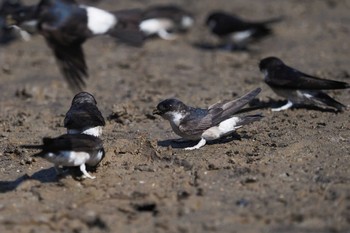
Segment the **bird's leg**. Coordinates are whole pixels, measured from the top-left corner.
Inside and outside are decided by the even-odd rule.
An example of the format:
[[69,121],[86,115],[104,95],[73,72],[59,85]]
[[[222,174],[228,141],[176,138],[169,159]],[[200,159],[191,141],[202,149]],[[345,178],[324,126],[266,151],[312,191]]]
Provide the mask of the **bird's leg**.
[[292,107],[293,105],[293,104],[289,99],[288,102],[284,105],[278,108],[272,108],[271,111],[280,111],[288,109]]
[[158,35],[160,37],[165,40],[172,40],[177,39],[178,36],[175,33],[171,32],[166,31],[168,30],[162,29],[164,30],[159,30]]
[[96,177],[95,176],[91,176],[86,170],[86,168],[85,164],[81,164],[80,167],[80,169],[83,174],[83,178],[87,178],[86,177],[91,179],[95,179]]
[[200,138],[202,139],[197,143],[198,144],[192,147],[188,147],[184,149],[186,150],[191,150],[198,149],[202,147],[206,144],[206,140],[204,138]]

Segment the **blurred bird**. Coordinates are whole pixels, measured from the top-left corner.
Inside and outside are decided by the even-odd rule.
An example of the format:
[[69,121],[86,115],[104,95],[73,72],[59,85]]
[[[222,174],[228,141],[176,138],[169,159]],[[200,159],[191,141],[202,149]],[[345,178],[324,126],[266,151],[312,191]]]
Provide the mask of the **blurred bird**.
[[[82,45],[88,38],[99,35],[110,35],[132,45],[141,46],[143,42],[144,36],[139,30],[124,30],[125,23],[121,21],[113,14],[107,11],[97,8],[83,5],[79,5],[73,0],[42,0],[30,11],[21,11],[11,17],[12,23],[20,25],[25,20],[36,20],[38,30],[45,38],[49,46],[52,50],[63,74],[73,92],[81,91],[85,85],[85,79],[88,75],[88,71],[83,52]],[[31,19],[25,16],[25,14],[32,15]]]
[[321,90],[341,89],[350,88],[348,83],[319,78],[306,74],[288,66],[283,63],[282,60],[276,57],[268,57],[261,60],[259,64],[260,71],[264,74],[264,80],[272,89],[276,94],[288,99],[287,104],[281,107],[272,109],[272,111],[281,111],[290,108],[295,104],[301,104],[318,105],[332,107],[340,111],[342,111],[347,107],[335,100]]
[[91,135],[99,138],[102,134],[102,129],[105,125],[105,121],[101,113],[97,107],[97,103],[93,95],[90,94],[90,93],[84,92],[79,93],[73,98],[71,106],[69,110],[66,114],[64,121],[64,127],[67,128],[67,134],[86,134]]
[[210,13],[206,20],[206,25],[214,35],[218,36],[222,41],[224,45],[227,50],[235,50],[246,49],[247,44],[251,42],[256,41],[272,33],[272,29],[268,28],[270,24],[278,22],[283,19],[280,17],[258,22],[248,21],[241,19],[236,16],[222,11]]
[[198,144],[192,147],[185,148],[185,150],[189,150],[198,149],[206,144],[206,141],[215,140],[228,135],[244,125],[261,119],[262,115],[258,114],[239,117],[232,116],[253,99],[260,93],[261,89],[259,88],[251,91],[238,99],[227,102],[220,102],[213,105],[206,109],[196,108],[187,106],[182,102],[176,99],[167,99],[159,103],[156,109],[153,113],[161,116],[165,119],[169,121],[172,128],[175,133],[185,139],[190,140],[199,140]]
[[16,32],[13,27],[8,27],[8,22],[9,18],[7,18],[21,9],[23,9],[23,6],[20,0],[3,0],[0,5],[0,44],[6,44],[12,41],[17,38]]
[[177,38],[178,34],[186,32],[194,23],[194,19],[192,15],[188,12],[175,5],[161,5],[157,6],[153,6],[146,9],[137,9],[123,10],[115,12],[117,16],[123,19],[128,22],[130,27],[137,28],[143,33],[145,37],[149,37],[158,36],[163,39],[168,40],[172,40]]
[[22,145],[21,148],[32,149],[41,149],[42,151],[38,153],[33,155],[34,156],[43,158],[54,164],[57,172],[59,172],[59,167],[64,166],[70,167],[74,167],[79,166],[84,178],[86,177],[91,179],[95,179],[96,177],[90,175],[86,170],[86,165],[93,166],[97,166],[105,156],[105,152],[103,146],[102,140],[96,137],[90,135],[82,134],[65,134],[55,138],[43,138],[43,145]]

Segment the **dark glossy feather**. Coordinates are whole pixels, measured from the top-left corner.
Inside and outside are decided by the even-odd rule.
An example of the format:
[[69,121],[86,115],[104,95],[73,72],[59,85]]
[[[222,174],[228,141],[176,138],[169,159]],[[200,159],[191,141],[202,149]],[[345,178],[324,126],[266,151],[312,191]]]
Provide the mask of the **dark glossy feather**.
[[316,90],[339,89],[350,88],[349,84],[343,82],[325,79],[323,79],[306,74],[285,65],[279,67],[273,68],[268,70],[268,74],[265,80],[267,84],[273,87],[288,89],[299,89]]
[[235,113],[257,96],[262,89],[258,88],[237,99],[232,101],[221,103],[217,103],[211,106],[210,106],[208,110],[204,109],[197,109],[191,111],[191,114],[185,117],[179,127],[180,131],[185,134],[192,135],[196,135],[200,134],[204,131],[209,128],[217,125],[223,121],[231,117]]
[[42,152],[38,152],[37,156],[41,156],[47,153],[51,152],[53,153],[63,151],[87,152],[95,152],[103,149],[103,144],[102,140],[96,137],[84,134],[65,134],[55,138],[43,138],[43,145],[22,145],[21,148],[34,149],[42,149]]
[[88,126],[89,127],[103,126],[105,125],[105,121],[101,113],[96,106],[92,104],[87,103],[85,104],[81,104],[78,106],[72,106],[70,110],[68,111],[64,120],[64,127],[68,128],[69,129],[82,129]]

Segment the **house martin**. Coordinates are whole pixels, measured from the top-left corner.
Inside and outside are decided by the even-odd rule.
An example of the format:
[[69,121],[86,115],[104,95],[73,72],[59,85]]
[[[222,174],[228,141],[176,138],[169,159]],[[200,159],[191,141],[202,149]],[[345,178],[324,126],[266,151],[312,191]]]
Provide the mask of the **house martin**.
[[176,134],[187,140],[199,140],[198,144],[192,147],[185,148],[185,150],[189,150],[198,149],[206,144],[207,141],[215,140],[228,135],[235,131],[237,129],[249,123],[260,120],[263,116],[259,114],[255,115],[239,116],[232,116],[236,113],[244,106],[256,97],[262,89],[258,88],[235,100],[227,102],[220,102],[213,105],[206,109],[191,107],[176,99],[167,99],[159,103],[153,113],[159,115],[170,122],[171,127]]
[[268,27],[270,24],[275,23],[281,21],[282,18],[274,18],[259,22],[255,21],[246,21],[232,14],[220,11],[216,11],[209,14],[206,20],[206,25],[213,34],[220,38],[223,44],[227,50],[234,50],[245,49],[248,43],[255,41],[264,37],[272,33],[272,29]]
[[261,60],[259,64],[260,71],[264,74],[265,83],[269,85],[276,94],[285,98],[288,99],[288,103],[281,107],[272,109],[272,111],[281,111],[290,108],[295,104],[318,105],[331,107],[337,109],[337,111],[342,111],[347,107],[320,90],[344,89],[350,87],[349,83],[318,78],[302,72],[288,66],[283,63],[282,60],[276,57],[268,57]]
[[178,33],[186,32],[194,23],[194,17],[190,13],[179,7],[174,5],[166,5],[162,6],[157,6],[151,7],[147,9],[143,12],[143,16],[141,21],[139,25],[140,29],[147,37],[157,35],[161,38],[167,40],[172,40],[177,38]]
[[[123,30],[125,23],[118,19],[116,15],[108,11],[90,6],[83,5],[79,5],[73,0],[41,0],[38,5],[32,8],[32,11],[23,11],[11,16],[13,24],[21,25],[24,20],[36,21],[38,32],[45,37],[47,43],[52,50],[62,73],[68,83],[70,88],[75,92],[81,91],[85,85],[85,80],[88,76],[88,69],[85,60],[82,45],[89,38],[100,35],[109,35],[130,44],[137,46],[143,45],[144,35],[138,30]],[[26,14],[33,15],[30,19],[24,16]]]
[[102,129],[104,125],[105,127],[105,122],[104,118],[101,113],[97,107],[97,103],[93,95],[89,93],[85,92],[79,92],[73,99],[70,108],[66,114],[64,121],[64,127],[67,128],[67,134],[86,134],[91,135],[99,138],[102,134]]
[[152,6],[148,8],[144,9],[132,9],[117,11],[116,14],[119,18],[123,19],[127,22],[129,27],[137,28],[139,30],[144,34],[145,38],[156,36],[166,40],[172,40],[177,38],[178,34],[186,32],[194,23],[194,19],[192,15],[188,12],[175,5],[161,5],[157,6]]
[[102,140],[96,137],[90,135],[82,134],[65,134],[55,138],[43,138],[43,145],[22,145],[21,148],[32,149],[42,149],[39,153],[32,155],[34,156],[43,158],[54,164],[56,171],[58,172],[60,167],[64,166],[69,167],[75,167],[79,166],[84,178],[86,177],[91,179],[95,179],[96,177],[89,174],[86,170],[86,165],[94,167],[98,165],[104,157],[105,153]]

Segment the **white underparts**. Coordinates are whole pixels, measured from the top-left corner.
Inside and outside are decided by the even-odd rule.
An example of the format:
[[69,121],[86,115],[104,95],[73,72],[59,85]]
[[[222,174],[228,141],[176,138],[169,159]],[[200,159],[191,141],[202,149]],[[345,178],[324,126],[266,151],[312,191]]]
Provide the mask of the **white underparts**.
[[239,43],[243,41],[245,41],[251,37],[253,33],[253,31],[251,30],[247,30],[245,31],[237,32],[232,34],[232,37],[231,37],[234,42]]
[[216,140],[233,132],[237,129],[241,127],[242,126],[238,123],[242,120],[238,117],[232,117],[222,122],[217,126],[212,127],[208,129],[203,133],[200,141],[194,146],[185,148],[185,150],[191,150],[198,149],[202,147],[206,144],[206,141]]
[[63,151],[62,151],[58,153],[48,153],[45,157],[47,160],[55,164],[55,165],[64,166],[80,166],[81,164],[85,164],[90,158],[90,154],[86,152]]
[[212,127],[203,132],[202,137],[207,140],[209,141],[211,140],[215,140],[227,135],[233,132],[237,129],[241,127],[241,126],[237,124],[240,122],[240,118],[236,117],[232,117],[222,122],[217,126]]
[[172,21],[168,19],[148,19],[143,21],[142,21],[139,26],[140,30],[147,36],[158,34],[161,38],[168,40],[174,39],[177,37],[173,34],[168,32],[168,30],[172,29],[174,25]]
[[67,132],[69,134],[85,134],[97,137],[100,137],[102,134],[102,127],[100,126],[96,126],[98,127],[94,127],[86,129],[81,130],[73,129],[68,129]]
[[85,8],[87,12],[88,23],[88,27],[94,35],[104,34],[107,32],[116,25],[118,21],[116,17],[112,14],[108,12],[94,7],[84,6],[82,5],[81,7]]

